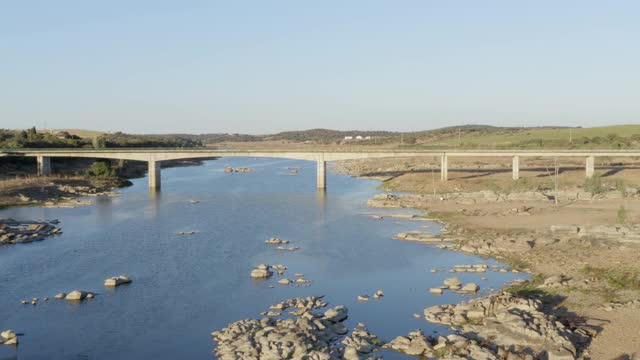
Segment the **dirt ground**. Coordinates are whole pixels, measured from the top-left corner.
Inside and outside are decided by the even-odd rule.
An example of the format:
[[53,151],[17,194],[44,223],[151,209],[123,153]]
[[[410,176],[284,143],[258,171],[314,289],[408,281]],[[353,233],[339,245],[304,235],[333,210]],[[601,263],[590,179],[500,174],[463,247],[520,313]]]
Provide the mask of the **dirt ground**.
[[[600,330],[584,353],[584,358],[599,359],[633,358],[634,354],[640,355],[640,306],[621,305],[612,309],[603,309],[612,303],[626,303],[640,298],[640,241],[623,242],[613,238],[584,237],[575,239],[558,236],[550,232],[551,227],[560,225],[625,227],[632,231],[640,229],[640,196],[618,196],[621,189],[637,189],[640,182],[640,162],[620,159],[602,159],[597,163],[602,195],[589,200],[578,200],[559,197],[558,203],[554,199],[490,201],[464,201],[448,200],[447,194],[489,191],[506,197],[510,194],[529,192],[556,194],[584,193],[586,185],[583,159],[565,159],[558,163],[558,176],[554,176],[556,164],[553,159],[521,159],[521,180],[513,181],[508,158],[496,158],[479,161],[472,159],[457,159],[450,162],[449,181],[441,182],[437,162],[426,159],[387,159],[359,160],[338,164],[338,169],[354,175],[375,177],[383,180],[382,189],[419,194],[419,196],[408,195],[407,205],[425,210],[429,217],[439,218],[452,227],[460,230],[457,234],[475,241],[497,244],[508,250],[494,255],[521,268],[527,268],[534,278],[530,286],[539,286],[545,279],[555,275],[561,275],[574,281],[570,286],[543,289],[545,296],[556,298],[555,309],[587,321]],[[620,223],[620,208],[625,210],[625,223]],[[514,209],[527,209],[525,214],[514,212]]]

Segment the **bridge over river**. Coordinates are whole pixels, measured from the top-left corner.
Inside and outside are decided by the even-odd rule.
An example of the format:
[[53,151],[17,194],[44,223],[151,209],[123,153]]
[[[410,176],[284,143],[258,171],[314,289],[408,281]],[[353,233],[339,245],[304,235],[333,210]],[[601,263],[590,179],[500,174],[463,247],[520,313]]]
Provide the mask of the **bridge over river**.
[[533,151],[525,150],[468,150],[412,151],[384,150],[337,151],[291,151],[269,150],[220,150],[198,149],[17,149],[0,149],[0,156],[33,157],[37,158],[38,175],[43,176],[51,174],[51,157],[77,158],[118,159],[124,160],[143,161],[148,163],[149,190],[159,190],[161,186],[161,174],[160,165],[162,161],[222,157],[252,157],[281,158],[317,161],[317,189],[326,189],[326,161],[378,158],[422,157],[440,158],[440,168],[441,180],[445,182],[448,178],[448,158],[459,157],[512,157],[512,171],[514,180],[519,179],[520,163],[520,157],[547,157],[552,158],[565,157],[577,157],[585,159],[585,174],[587,178],[594,175],[596,157],[640,157],[640,150],[537,150]]

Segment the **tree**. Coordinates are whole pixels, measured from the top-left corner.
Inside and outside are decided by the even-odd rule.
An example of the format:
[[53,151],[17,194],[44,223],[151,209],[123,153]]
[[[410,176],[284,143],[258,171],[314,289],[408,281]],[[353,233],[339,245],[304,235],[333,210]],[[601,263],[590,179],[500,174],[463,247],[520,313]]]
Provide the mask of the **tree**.
[[90,175],[97,178],[102,178],[102,179],[115,177],[115,172],[111,165],[111,162],[107,160],[96,160],[92,165],[89,171]]
[[96,136],[95,138],[94,136],[92,143],[94,148],[96,149],[105,148],[106,146],[106,140],[102,137]]

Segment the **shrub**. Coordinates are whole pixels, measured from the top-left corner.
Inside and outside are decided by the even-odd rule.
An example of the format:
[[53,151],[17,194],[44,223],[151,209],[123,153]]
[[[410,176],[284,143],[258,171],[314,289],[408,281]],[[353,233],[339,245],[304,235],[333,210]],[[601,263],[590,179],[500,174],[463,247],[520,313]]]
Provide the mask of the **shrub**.
[[615,184],[616,190],[621,192],[624,195],[622,196],[626,196],[626,184],[624,180],[622,179],[616,179]]
[[628,211],[625,207],[621,205],[618,210],[617,213],[617,220],[618,224],[628,224],[629,220],[629,215]]
[[111,178],[115,177],[115,172],[111,165],[110,161],[102,160],[96,160],[88,171],[89,175],[90,176],[103,179],[107,178]]
[[605,188],[603,187],[601,178],[599,174],[595,174],[589,178],[586,179],[584,183],[583,188],[584,190],[593,194],[600,194],[604,192],[605,192]]

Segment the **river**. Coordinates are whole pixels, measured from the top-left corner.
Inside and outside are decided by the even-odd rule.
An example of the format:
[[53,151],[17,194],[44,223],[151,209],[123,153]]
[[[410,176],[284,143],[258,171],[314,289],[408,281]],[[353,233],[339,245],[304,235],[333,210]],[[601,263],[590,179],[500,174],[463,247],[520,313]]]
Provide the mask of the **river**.
[[[427,223],[432,231],[439,231],[437,224],[395,219],[375,220],[361,214],[368,212],[398,214],[399,210],[372,210],[363,203],[377,192],[378,182],[328,173],[328,192],[319,194],[315,188],[315,162],[279,159],[223,158],[200,166],[163,169],[163,189],[157,196],[148,193],[145,179],[134,179],[133,186],[121,190],[120,196],[95,198],[95,205],[73,208],[26,207],[0,210],[0,217],[30,220],[59,219],[64,234],[39,242],[0,247],[0,330],[11,329],[23,334],[18,348],[0,346],[0,359],[16,357],[23,359],[211,359],[214,346],[210,333],[237,319],[256,317],[270,305],[287,298],[323,294],[332,306],[343,303],[351,311],[346,324],[353,329],[359,321],[365,323],[371,331],[386,341],[420,327],[428,334],[448,329],[413,317],[427,307],[437,304],[458,302],[470,297],[447,292],[440,296],[429,294],[426,289],[440,285],[449,273],[429,273],[432,268],[449,268],[455,264],[495,263],[493,261],[416,243],[390,240],[398,232],[419,229]],[[277,285],[277,275],[266,281],[254,281],[249,276],[250,268],[261,263],[288,265],[287,278],[298,271],[314,282],[308,288]],[[485,294],[522,274],[488,272],[484,274],[456,274],[463,282],[474,281],[482,287],[478,295]],[[75,304],[60,300],[40,301],[37,306],[19,304],[21,300],[54,295],[74,289],[97,292],[96,298]],[[277,251],[263,242],[274,235],[302,248],[297,252]],[[133,283],[113,289],[103,288],[104,278],[125,273],[133,278]],[[379,288],[386,294],[381,300],[355,301],[358,294],[373,294]],[[255,168],[251,173],[224,173],[223,168],[229,166]],[[288,176],[287,167],[300,166],[299,176]],[[177,231],[199,231],[193,236],[178,236]]]

